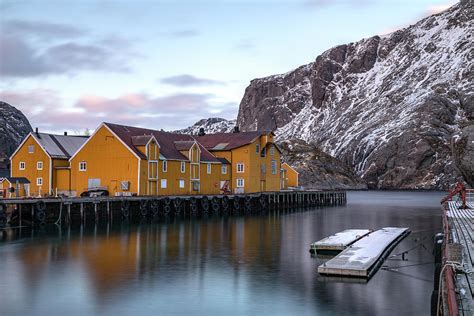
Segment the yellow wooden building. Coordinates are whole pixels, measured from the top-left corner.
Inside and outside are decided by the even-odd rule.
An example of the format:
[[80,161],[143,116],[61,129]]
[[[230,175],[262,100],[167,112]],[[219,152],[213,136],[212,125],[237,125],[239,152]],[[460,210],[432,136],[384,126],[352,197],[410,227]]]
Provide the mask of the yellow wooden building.
[[0,178],[0,198],[7,198],[22,197],[26,196],[29,189],[30,181],[22,176],[17,178],[13,177],[6,177],[4,178]]
[[105,189],[112,195],[177,195],[200,194],[218,194],[221,177],[221,162],[195,140],[192,136],[177,134],[154,130],[108,123],[103,123],[70,159],[72,186],[73,190],[80,192],[96,189]]
[[102,190],[116,196],[151,195],[172,195],[246,193],[269,191],[278,191],[283,187],[282,168],[280,159],[281,151],[273,141],[274,134],[270,132],[244,132],[224,133],[194,136],[108,123],[102,123],[90,137],[84,137],[38,133],[30,133],[11,157],[11,176],[28,179],[31,183],[23,188],[22,196],[38,196],[62,194],[73,196],[96,190]]
[[70,184],[69,158],[88,138],[84,136],[77,136],[59,135],[41,133],[36,130],[36,132],[29,133],[10,158],[11,162],[11,177],[28,179],[30,183],[24,191],[22,196],[35,196],[54,195],[64,193],[68,193],[71,191]]
[[284,174],[283,179],[283,183],[282,188],[286,189],[292,187],[298,187],[299,185],[299,173],[292,167],[288,164],[283,162],[282,167],[282,171]]
[[240,132],[237,130],[232,133],[223,133],[203,135],[197,136],[196,139],[208,150],[217,157],[225,159],[229,162],[228,169],[229,190],[235,193],[247,193],[271,191],[279,191],[281,188],[281,152],[277,145],[273,141],[274,134],[271,132]]

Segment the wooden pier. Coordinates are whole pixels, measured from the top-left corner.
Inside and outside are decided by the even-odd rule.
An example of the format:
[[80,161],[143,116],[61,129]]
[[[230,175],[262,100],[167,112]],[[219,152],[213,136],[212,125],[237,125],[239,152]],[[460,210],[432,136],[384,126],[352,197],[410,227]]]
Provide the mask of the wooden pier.
[[319,241],[312,243],[310,247],[310,252],[315,253],[323,251],[339,252],[343,250],[358,240],[369,234],[371,231],[367,229],[348,229],[330,236],[323,239]]
[[434,303],[432,306],[439,314],[448,315],[474,315],[474,190],[468,190],[471,196],[468,195],[466,208],[463,208],[462,201],[450,201],[444,204],[443,211],[443,221],[444,233],[441,247],[434,253],[440,253],[435,259],[436,265],[434,293],[433,298]]
[[244,214],[257,213],[269,210],[281,210],[290,211],[308,207],[340,206],[346,204],[346,192],[340,191],[284,191],[229,195],[205,195],[171,196],[99,197],[83,197],[79,198],[61,197],[0,199],[0,228],[7,226],[6,222],[8,217],[8,226],[30,226],[43,225],[47,223],[65,224],[67,225],[92,221],[96,222],[103,221],[122,220],[167,217],[171,216],[192,217],[214,215]]
[[339,255],[318,267],[319,274],[370,278],[377,270],[380,265],[398,243],[409,234],[408,228],[387,227],[371,233],[357,241],[340,253]]

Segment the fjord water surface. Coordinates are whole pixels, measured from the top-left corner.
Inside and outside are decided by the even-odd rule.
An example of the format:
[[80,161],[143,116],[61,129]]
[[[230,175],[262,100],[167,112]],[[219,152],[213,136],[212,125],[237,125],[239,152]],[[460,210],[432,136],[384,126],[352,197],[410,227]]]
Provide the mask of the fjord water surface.
[[[433,286],[433,274],[432,235],[442,230],[439,200],[444,194],[440,192],[348,192],[348,205],[340,207],[315,208],[299,212],[266,213],[262,215],[219,217],[200,220],[174,220],[158,223],[127,224],[119,221],[110,226],[89,224],[82,228],[62,229],[52,226],[40,231],[23,230],[17,239],[4,232],[0,246],[0,315],[275,315],[427,315],[430,310],[430,297]],[[316,271],[317,265],[324,261],[320,258],[311,258],[308,251],[310,243],[348,228],[367,228],[375,230],[387,226],[409,227],[413,232],[395,248],[393,255],[409,249],[405,262],[399,256],[385,262],[392,270],[380,269],[368,283],[319,276]]]

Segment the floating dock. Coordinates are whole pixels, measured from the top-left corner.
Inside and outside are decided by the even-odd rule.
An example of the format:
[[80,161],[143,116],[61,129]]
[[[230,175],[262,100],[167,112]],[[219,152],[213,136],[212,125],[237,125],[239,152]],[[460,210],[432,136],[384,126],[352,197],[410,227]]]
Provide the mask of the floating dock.
[[320,251],[329,252],[342,251],[350,245],[365,236],[369,234],[371,231],[367,229],[348,229],[330,236],[318,241],[311,244],[310,249],[310,253],[322,252]]
[[376,271],[380,265],[397,244],[411,232],[407,228],[387,227],[371,233],[360,239],[344,250],[339,255],[318,267],[319,274],[357,277],[370,278]]

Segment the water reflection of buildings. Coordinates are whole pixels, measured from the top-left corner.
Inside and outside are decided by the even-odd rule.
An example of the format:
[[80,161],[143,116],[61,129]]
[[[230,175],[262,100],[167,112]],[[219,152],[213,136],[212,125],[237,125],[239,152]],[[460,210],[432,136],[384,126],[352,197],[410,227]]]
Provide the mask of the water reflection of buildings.
[[33,246],[25,247],[15,251],[27,287],[32,294],[45,274],[64,264],[70,264],[73,270],[68,273],[75,273],[80,268],[88,279],[87,283],[99,303],[110,293],[133,291],[133,287],[139,287],[139,282],[144,281],[149,286],[164,280],[168,282],[176,282],[193,274],[204,276],[207,270],[220,273],[228,273],[231,268],[236,274],[242,269],[254,268],[258,270],[261,265],[269,265],[270,270],[275,261],[268,258],[279,258],[279,247],[281,236],[280,222],[276,220],[255,220],[255,218],[219,218],[211,221],[179,222],[153,225],[131,226],[120,224],[116,227],[74,231],[57,231],[57,239],[50,235],[47,240],[42,240]]

